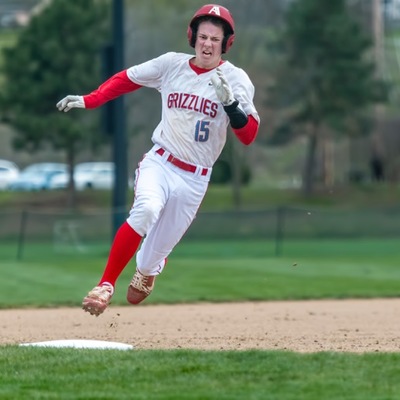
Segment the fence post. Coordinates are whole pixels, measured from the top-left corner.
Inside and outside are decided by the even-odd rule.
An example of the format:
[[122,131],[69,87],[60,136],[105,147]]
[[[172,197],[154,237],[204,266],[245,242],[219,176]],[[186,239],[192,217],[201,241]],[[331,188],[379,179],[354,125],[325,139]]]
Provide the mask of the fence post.
[[28,215],[27,211],[23,210],[21,216],[20,228],[19,235],[18,245],[17,254],[17,260],[21,260],[22,258],[23,249],[24,245],[25,237],[26,223]]
[[275,255],[277,257],[281,256],[282,252],[283,235],[284,231],[284,224],[286,208],[283,206],[279,206],[277,209],[277,222],[276,226]]

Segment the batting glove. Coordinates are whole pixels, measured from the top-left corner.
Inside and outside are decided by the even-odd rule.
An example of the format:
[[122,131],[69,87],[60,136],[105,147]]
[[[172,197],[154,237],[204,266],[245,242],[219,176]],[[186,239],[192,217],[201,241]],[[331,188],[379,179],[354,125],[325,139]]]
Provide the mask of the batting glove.
[[225,106],[229,106],[235,102],[235,99],[232,90],[223,73],[221,69],[218,66],[216,69],[216,73],[211,79],[214,88],[216,92],[218,98],[221,103]]
[[61,111],[68,112],[70,109],[75,108],[85,108],[85,104],[83,98],[83,96],[72,95],[68,95],[57,103],[56,105],[59,111]]

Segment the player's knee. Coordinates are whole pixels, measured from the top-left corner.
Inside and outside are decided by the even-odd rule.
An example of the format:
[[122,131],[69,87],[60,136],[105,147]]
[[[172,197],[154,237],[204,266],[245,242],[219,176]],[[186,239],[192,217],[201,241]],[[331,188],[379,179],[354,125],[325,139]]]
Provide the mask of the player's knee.
[[147,202],[143,204],[135,204],[131,210],[130,214],[128,218],[128,222],[140,235],[145,235],[151,227],[156,221],[161,211],[162,207],[158,203],[154,202]]

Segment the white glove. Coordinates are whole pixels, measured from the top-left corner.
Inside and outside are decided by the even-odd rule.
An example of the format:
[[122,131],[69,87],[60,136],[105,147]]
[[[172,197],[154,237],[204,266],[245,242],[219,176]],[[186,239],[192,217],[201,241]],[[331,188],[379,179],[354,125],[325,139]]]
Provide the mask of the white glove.
[[234,103],[235,99],[232,90],[223,73],[219,67],[216,68],[216,73],[211,79],[213,85],[216,92],[217,96],[220,101],[224,106],[228,106]]
[[85,108],[85,104],[83,98],[83,96],[73,95],[68,95],[57,103],[56,105],[60,112],[61,111],[67,112],[72,108]]

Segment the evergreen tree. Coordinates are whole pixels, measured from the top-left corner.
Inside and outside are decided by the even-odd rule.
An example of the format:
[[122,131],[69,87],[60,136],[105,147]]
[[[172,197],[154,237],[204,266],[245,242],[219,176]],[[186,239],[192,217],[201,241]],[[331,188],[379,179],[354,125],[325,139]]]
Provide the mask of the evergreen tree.
[[99,84],[101,67],[99,58],[101,48],[104,44],[108,30],[106,2],[99,0],[53,0],[41,13],[33,17],[29,25],[20,32],[16,45],[4,50],[4,59],[2,71],[4,78],[4,83],[0,97],[0,107],[2,118],[16,128],[16,136],[13,142],[16,149],[33,152],[50,145],[53,149],[65,151],[66,161],[72,167],[78,152],[102,139],[95,125],[94,113],[75,113],[61,114],[56,108],[56,102],[67,94],[80,94],[91,90]]
[[371,43],[368,37],[348,12],[345,0],[297,0],[292,3],[287,12],[285,29],[280,39],[279,46],[282,51],[277,79],[271,90],[271,98],[274,106],[284,109],[281,126],[273,134],[278,141],[291,140],[299,134],[308,134],[308,150],[303,175],[303,188],[306,195],[312,193],[318,144],[323,131],[332,131],[343,134],[349,134],[361,129],[364,111],[372,104],[385,98],[383,84],[375,79],[374,65],[367,58]]

